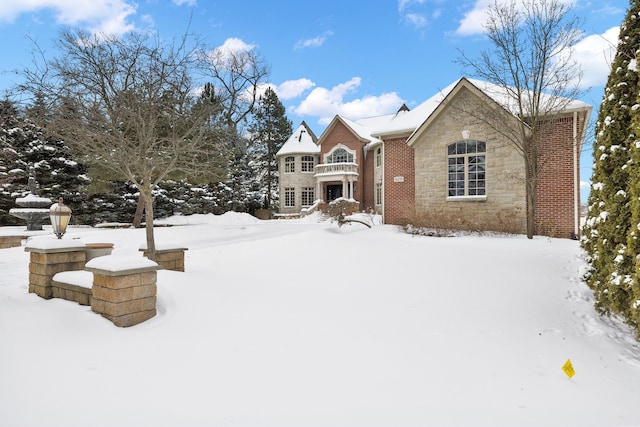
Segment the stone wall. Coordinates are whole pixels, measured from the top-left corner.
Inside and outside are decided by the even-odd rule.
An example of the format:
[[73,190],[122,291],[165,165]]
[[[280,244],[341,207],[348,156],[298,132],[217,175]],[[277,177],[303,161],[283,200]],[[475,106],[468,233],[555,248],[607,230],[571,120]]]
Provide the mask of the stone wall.
[[0,249],[5,248],[7,248],[18,247],[22,245],[22,241],[27,239],[29,237],[25,235],[16,235],[14,236],[0,236]]
[[[414,224],[444,228],[478,230],[494,230],[521,233],[526,232],[526,191],[524,183],[524,164],[521,156],[508,141],[492,128],[464,112],[467,108],[486,109],[486,105],[467,90],[462,90],[456,98],[451,100],[433,120],[412,146],[415,154],[416,203]],[[486,197],[463,198],[448,197],[448,162],[447,145],[463,140],[462,130],[470,130],[470,139],[486,142]]]
[[142,269],[113,271],[99,268],[87,267],[88,270],[93,272],[93,280],[91,304],[92,311],[96,312],[109,320],[119,327],[127,327],[135,325],[156,316],[157,275],[156,266]]
[[71,242],[68,247],[45,247],[29,246],[25,247],[25,251],[30,252],[29,275],[29,292],[34,293],[43,298],[48,299],[53,298],[52,280],[54,275],[60,272],[67,271],[76,271],[81,270],[85,267],[86,257],[85,246]]
[[[316,183],[313,171],[309,172],[302,172],[302,157],[313,154],[288,154],[279,157],[278,161],[279,179],[279,212],[285,214],[299,214],[302,208],[301,199],[301,188],[306,187],[316,189]],[[291,207],[285,207],[285,188],[289,187],[295,188],[295,206]],[[293,156],[295,159],[295,168],[293,173],[285,173],[285,157]],[[318,155],[314,154],[315,164],[319,164]],[[316,193],[315,198],[321,197]]]
[[[163,269],[175,271],[184,272],[185,270],[185,251],[189,249],[180,247],[181,248],[172,248],[168,249],[156,250],[156,257],[155,262]],[[144,257],[148,257],[148,253],[146,250],[142,249]]]

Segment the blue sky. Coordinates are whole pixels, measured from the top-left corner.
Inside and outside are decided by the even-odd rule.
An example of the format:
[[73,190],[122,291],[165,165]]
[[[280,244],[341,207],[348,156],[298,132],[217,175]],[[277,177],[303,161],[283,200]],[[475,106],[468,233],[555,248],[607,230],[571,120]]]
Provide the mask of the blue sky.
[[[18,80],[13,71],[30,65],[31,38],[51,54],[51,42],[64,25],[114,33],[140,29],[156,29],[163,38],[183,34],[190,22],[190,29],[204,38],[211,47],[230,46],[257,50],[271,66],[270,83],[287,109],[287,114],[296,126],[304,119],[319,136],[333,116],[338,113],[354,119],[393,112],[404,102],[410,107],[416,106],[464,74],[455,60],[460,56],[459,49],[471,56],[490,46],[482,36],[483,12],[490,0],[330,0],[309,2],[288,0],[237,0],[217,1],[195,0],[3,0],[0,9],[0,37],[3,53],[0,57],[0,90],[5,91]],[[608,74],[617,32],[630,3],[626,0],[592,1],[576,0],[574,10],[583,20],[584,39],[576,48],[576,57],[583,65],[585,94],[581,99],[594,106],[593,119],[596,115]],[[582,151],[581,181],[588,181],[591,174],[592,150],[589,140]]]

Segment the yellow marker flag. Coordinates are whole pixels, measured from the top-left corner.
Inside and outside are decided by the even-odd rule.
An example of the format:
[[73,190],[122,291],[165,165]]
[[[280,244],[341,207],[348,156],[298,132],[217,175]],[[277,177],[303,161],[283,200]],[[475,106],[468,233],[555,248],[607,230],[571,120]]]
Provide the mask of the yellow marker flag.
[[562,369],[569,378],[571,378],[575,375],[575,371],[573,367],[570,359],[567,359],[567,360],[563,366],[562,365]]

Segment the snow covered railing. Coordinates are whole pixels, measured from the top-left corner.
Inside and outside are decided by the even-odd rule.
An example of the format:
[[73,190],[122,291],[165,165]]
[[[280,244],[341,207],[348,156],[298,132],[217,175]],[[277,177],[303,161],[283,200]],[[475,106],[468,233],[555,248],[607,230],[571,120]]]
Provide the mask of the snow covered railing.
[[314,167],[314,176],[327,176],[339,174],[340,175],[351,175],[358,176],[358,165],[355,163],[329,163],[327,164],[319,164]]
[[303,217],[311,214],[317,211],[318,211],[319,207],[323,202],[323,200],[321,199],[316,199],[313,204],[305,208],[302,208],[300,213],[301,217]]

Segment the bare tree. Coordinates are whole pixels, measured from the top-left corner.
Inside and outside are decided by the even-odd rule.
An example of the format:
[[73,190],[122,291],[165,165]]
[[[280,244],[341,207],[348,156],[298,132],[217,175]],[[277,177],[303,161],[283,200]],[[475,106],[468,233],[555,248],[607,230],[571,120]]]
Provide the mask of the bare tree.
[[130,33],[123,36],[93,35],[80,30],[63,30],[57,42],[59,56],[51,60],[42,59],[33,69],[25,71],[26,82],[25,88],[47,100],[49,115],[46,121],[47,129],[64,140],[90,163],[96,164],[119,177],[133,183],[139,191],[145,207],[146,241],[150,259],[155,259],[156,250],[153,229],[153,192],[159,182],[173,175],[190,177],[205,173],[213,154],[207,126],[208,113],[204,107],[193,108],[197,101],[190,76],[193,64],[193,49],[188,48],[189,39],[186,35],[173,43],[164,42],[148,34]]
[[[524,159],[527,215],[527,237],[532,238],[535,232],[535,215],[537,191],[540,173],[552,147],[544,143],[544,136],[555,123],[554,119],[565,113],[570,104],[581,95],[580,82],[582,72],[578,63],[573,60],[571,53],[580,36],[578,19],[570,14],[572,6],[558,0],[495,0],[487,9],[487,21],[484,26],[486,36],[492,44],[492,49],[482,52],[478,58],[470,58],[462,52],[458,62],[478,78],[500,88],[500,97],[505,99],[505,107],[519,120],[504,120],[504,115],[470,109],[466,112],[495,130],[514,146]],[[571,138],[563,148],[570,148],[576,142]]]
[[253,47],[244,45],[235,47],[224,45],[210,51],[201,51],[199,57],[205,79],[212,80],[212,91],[217,101],[224,107],[226,124],[235,132],[239,132],[241,123],[246,121],[252,112],[259,97],[259,88],[269,74],[269,67],[261,56],[257,53]]

